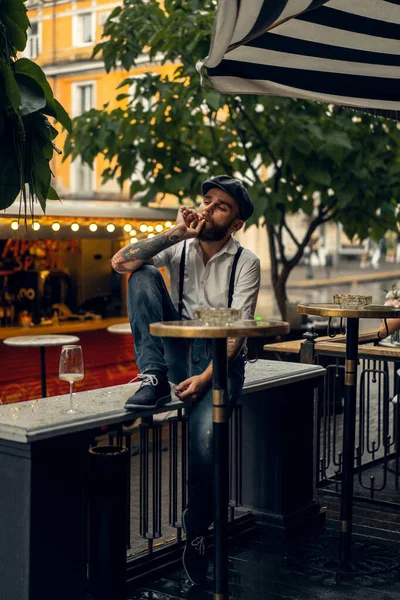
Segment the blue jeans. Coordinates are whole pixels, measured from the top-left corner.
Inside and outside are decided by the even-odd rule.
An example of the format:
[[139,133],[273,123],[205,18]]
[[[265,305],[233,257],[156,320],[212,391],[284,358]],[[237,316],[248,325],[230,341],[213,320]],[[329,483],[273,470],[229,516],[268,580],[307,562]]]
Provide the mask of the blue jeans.
[[[135,345],[135,358],[140,372],[151,372],[155,370],[165,373],[170,381],[177,384],[191,376],[199,375],[206,369],[212,357],[212,343],[202,339],[193,340],[191,352],[189,341],[181,338],[162,338],[149,335],[149,325],[153,322],[179,320],[179,316],[172,302],[160,272],[153,265],[144,265],[130,276],[128,287],[128,312]],[[188,405],[189,422],[188,506],[187,526],[191,535],[204,535],[213,520],[213,450],[212,393],[210,388],[197,402]],[[228,394],[229,406],[232,410],[241,393],[244,381],[244,359],[239,355],[228,367]]]

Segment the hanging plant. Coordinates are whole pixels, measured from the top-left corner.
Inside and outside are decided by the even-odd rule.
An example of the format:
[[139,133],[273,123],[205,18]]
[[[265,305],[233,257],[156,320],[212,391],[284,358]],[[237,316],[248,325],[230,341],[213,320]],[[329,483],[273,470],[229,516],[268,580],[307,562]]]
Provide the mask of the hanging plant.
[[51,185],[51,173],[50,163],[55,152],[60,153],[53,142],[59,133],[49,121],[49,117],[56,119],[69,133],[71,129],[70,118],[59,102],[55,99],[51,88],[42,69],[28,58],[17,58],[17,54],[25,49],[27,42],[27,30],[30,25],[24,0],[0,0],[0,209],[4,209],[11,205],[19,195],[21,202],[21,211],[24,215],[33,214],[34,201],[38,200],[44,212],[47,199],[58,199],[58,195]]

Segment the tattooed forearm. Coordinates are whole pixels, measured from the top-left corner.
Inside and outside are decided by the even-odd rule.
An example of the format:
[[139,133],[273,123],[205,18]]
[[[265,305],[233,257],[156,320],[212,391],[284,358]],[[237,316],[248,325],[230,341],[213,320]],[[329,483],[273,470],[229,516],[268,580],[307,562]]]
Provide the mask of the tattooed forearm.
[[149,239],[142,240],[134,244],[123,247],[112,259],[112,265],[113,269],[120,273],[132,272],[136,267],[134,262],[141,261],[146,261],[152,258],[163,250],[175,244],[183,239],[183,232],[178,228],[175,227],[166,232]]

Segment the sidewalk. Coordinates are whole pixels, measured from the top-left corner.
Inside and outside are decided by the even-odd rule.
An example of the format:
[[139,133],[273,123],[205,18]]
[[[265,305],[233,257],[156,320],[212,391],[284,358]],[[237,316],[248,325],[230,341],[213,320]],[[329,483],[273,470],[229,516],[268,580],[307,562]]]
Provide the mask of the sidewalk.
[[[380,262],[379,269],[375,270],[370,267],[362,270],[359,265],[359,260],[348,260],[342,259],[337,267],[330,268],[328,271],[326,267],[313,267],[313,279],[307,278],[307,266],[303,265],[297,266],[291,273],[287,286],[288,289],[294,289],[298,288],[307,289],[322,288],[344,284],[356,284],[364,282],[369,282],[388,281],[388,288],[400,278],[400,265],[395,263]],[[265,269],[262,273],[263,287],[270,287],[270,271]]]

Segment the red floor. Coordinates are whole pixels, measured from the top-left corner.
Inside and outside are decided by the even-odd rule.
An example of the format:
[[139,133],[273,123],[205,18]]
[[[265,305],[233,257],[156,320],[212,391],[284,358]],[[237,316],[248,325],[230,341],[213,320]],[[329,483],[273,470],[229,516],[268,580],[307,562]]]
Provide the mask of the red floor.
[[[79,335],[84,357],[85,371],[84,380],[74,385],[74,391],[80,391],[121,384],[129,382],[137,373],[137,369],[133,353],[133,339],[128,335],[112,334],[106,331],[83,332]],[[39,398],[41,397],[40,368],[40,353],[38,348],[19,348],[7,346],[0,342],[0,400],[4,404]],[[47,395],[52,396],[69,392],[69,384],[58,379],[58,373],[59,361],[61,346],[46,348]]]

